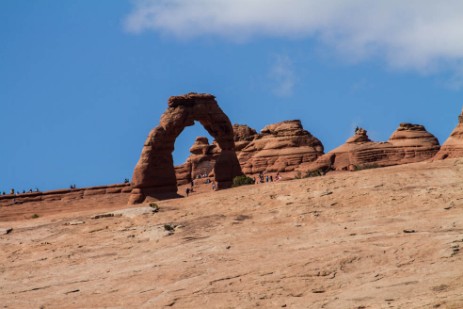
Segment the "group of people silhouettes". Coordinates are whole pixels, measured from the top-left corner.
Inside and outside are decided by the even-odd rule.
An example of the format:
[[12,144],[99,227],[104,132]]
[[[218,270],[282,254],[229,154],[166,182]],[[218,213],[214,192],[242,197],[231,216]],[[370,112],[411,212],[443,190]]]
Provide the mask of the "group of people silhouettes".
[[[211,188],[215,191],[217,188],[216,182],[212,180],[205,174],[203,175],[198,175],[194,178],[197,179],[199,179],[206,178],[205,182],[204,180],[204,184],[208,185],[211,184]],[[185,189],[185,193],[187,197],[188,196],[195,191],[194,186],[195,188],[195,184],[194,180],[191,180],[190,185],[190,186]]]
[[[16,195],[30,193],[36,192],[40,192],[41,191],[37,188],[36,187],[34,191],[32,188],[28,190],[29,191],[23,190],[22,192],[20,191],[16,191],[13,187],[10,191],[9,195]],[[7,195],[7,194],[4,190],[1,194],[3,195]]]
[[278,171],[274,178],[273,175],[264,175],[262,171],[258,176],[258,178],[257,180],[255,176],[253,179],[255,184],[261,183],[265,183],[277,181],[281,180],[281,176]]

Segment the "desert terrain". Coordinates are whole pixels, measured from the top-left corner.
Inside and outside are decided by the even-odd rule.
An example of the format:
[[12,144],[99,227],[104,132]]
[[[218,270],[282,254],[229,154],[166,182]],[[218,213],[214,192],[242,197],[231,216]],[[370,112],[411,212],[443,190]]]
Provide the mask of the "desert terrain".
[[244,186],[221,191],[196,193],[189,197],[155,202],[160,210],[156,212],[147,204],[127,206],[128,193],[87,197],[77,200],[28,203],[0,208],[0,308],[333,308],[463,308],[463,158],[351,172],[330,173],[326,176]]

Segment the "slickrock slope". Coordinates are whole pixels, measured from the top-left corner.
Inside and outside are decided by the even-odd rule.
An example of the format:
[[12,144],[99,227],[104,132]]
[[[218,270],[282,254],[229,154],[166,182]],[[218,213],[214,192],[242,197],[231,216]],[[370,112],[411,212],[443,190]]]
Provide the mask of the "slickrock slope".
[[325,171],[334,170],[352,170],[360,168],[391,166],[396,165],[419,162],[433,158],[439,150],[439,143],[436,137],[426,131],[425,127],[421,125],[406,123],[401,123],[399,127],[391,136],[387,142],[373,142],[368,138],[367,131],[359,127],[353,136],[346,141],[346,143],[326,154],[313,163],[301,165],[300,170],[305,171],[313,171],[321,169]]
[[458,118],[458,124],[449,137],[442,146],[440,152],[436,155],[436,159],[443,159],[450,158],[463,157],[463,112]]
[[[146,205],[128,208],[122,200],[115,204],[114,195],[89,196],[77,201],[54,201],[28,206],[0,207],[0,299],[3,308],[305,308],[446,308],[463,309],[463,159],[451,159],[354,172],[349,174],[341,173],[301,180],[254,185],[158,202],[159,212],[154,213]],[[91,218],[111,210],[112,217]],[[30,219],[33,213],[40,215],[39,219]]]

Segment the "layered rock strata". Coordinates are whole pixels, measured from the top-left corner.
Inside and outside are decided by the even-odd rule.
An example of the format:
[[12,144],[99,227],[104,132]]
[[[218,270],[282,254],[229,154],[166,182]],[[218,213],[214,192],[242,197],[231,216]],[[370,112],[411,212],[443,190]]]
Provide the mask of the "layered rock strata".
[[332,170],[352,170],[366,168],[388,166],[418,162],[430,159],[438,152],[440,147],[437,138],[426,130],[424,126],[415,124],[405,123],[401,123],[399,127],[391,136],[387,142],[373,142],[368,138],[367,131],[361,128],[357,128],[354,135],[347,140],[346,143],[329,152],[318,159],[313,163],[301,165],[299,170],[305,172],[320,170],[326,172]]
[[217,104],[215,97],[209,94],[201,94],[192,93],[181,96],[170,97],[168,101],[168,109],[161,117],[160,124],[151,131],[145,143],[139,160],[134,170],[132,181],[134,187],[129,202],[131,204],[143,202],[148,197],[155,199],[177,196],[177,182],[172,155],[176,138],[186,126],[194,125],[195,121],[200,122],[210,135],[214,137],[220,149],[220,153],[217,157],[214,166],[214,176],[218,188],[225,188],[231,186],[234,177],[242,174],[239,162],[236,156],[233,132],[232,126],[229,119]]
[[[262,173],[289,172],[293,170],[303,163],[313,161],[323,154],[323,146],[319,140],[303,129],[301,122],[298,120],[292,120],[269,125],[262,130],[260,134],[248,126],[235,124],[233,128],[235,147],[236,153],[243,172],[247,175],[252,175]],[[209,145],[206,138],[200,137],[195,142],[190,150],[191,154],[186,163],[176,167],[178,184],[184,184],[200,175],[211,175],[207,172],[214,166],[218,151],[218,148],[216,144]]]
[[255,129],[252,128],[246,125],[233,124],[233,129],[235,146],[235,150],[239,153],[242,150],[247,146],[256,138],[258,137],[258,134]]
[[194,179],[206,175],[209,177],[214,177],[214,169],[215,163],[220,154],[221,151],[217,144],[210,145],[207,137],[197,137],[193,145],[190,149],[190,155],[184,164],[175,167],[177,182],[178,185],[182,185],[190,183]]
[[[246,145],[240,145],[241,150],[238,153],[238,159],[245,174],[269,173],[280,172],[289,172],[293,170],[303,163],[315,161],[318,157],[322,155],[324,149],[321,142],[302,127],[300,120],[290,120],[266,126],[259,134],[254,135],[253,139]],[[250,137],[245,135],[238,139],[243,142]]]
[[17,204],[21,204],[30,202],[47,201],[72,200],[81,199],[88,196],[114,194],[127,194],[132,191],[132,187],[130,183],[125,184],[119,184],[104,186],[99,186],[82,188],[72,189],[64,189],[41,192],[22,193],[14,194],[0,195],[0,206],[9,206]]
[[458,119],[458,123],[456,127],[452,132],[448,139],[444,143],[436,156],[436,159],[441,159],[452,158],[463,157],[463,110]]

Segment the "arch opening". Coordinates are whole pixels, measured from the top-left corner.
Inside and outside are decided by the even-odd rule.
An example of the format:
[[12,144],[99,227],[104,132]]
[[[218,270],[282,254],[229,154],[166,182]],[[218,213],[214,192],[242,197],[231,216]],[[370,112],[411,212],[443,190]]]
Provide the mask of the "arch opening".
[[184,129],[175,142],[175,149],[173,154],[178,188],[180,194],[186,194],[187,188],[189,192],[199,192],[212,191],[214,175],[213,169],[215,164],[215,161],[220,149],[215,141],[201,125],[195,122],[195,125]]
[[209,143],[213,143],[213,138],[204,128],[201,124],[196,121],[193,126],[185,127],[185,128],[175,141],[174,146],[173,158],[175,167],[186,163],[191,154],[191,148],[195,145],[197,137],[206,137]]

